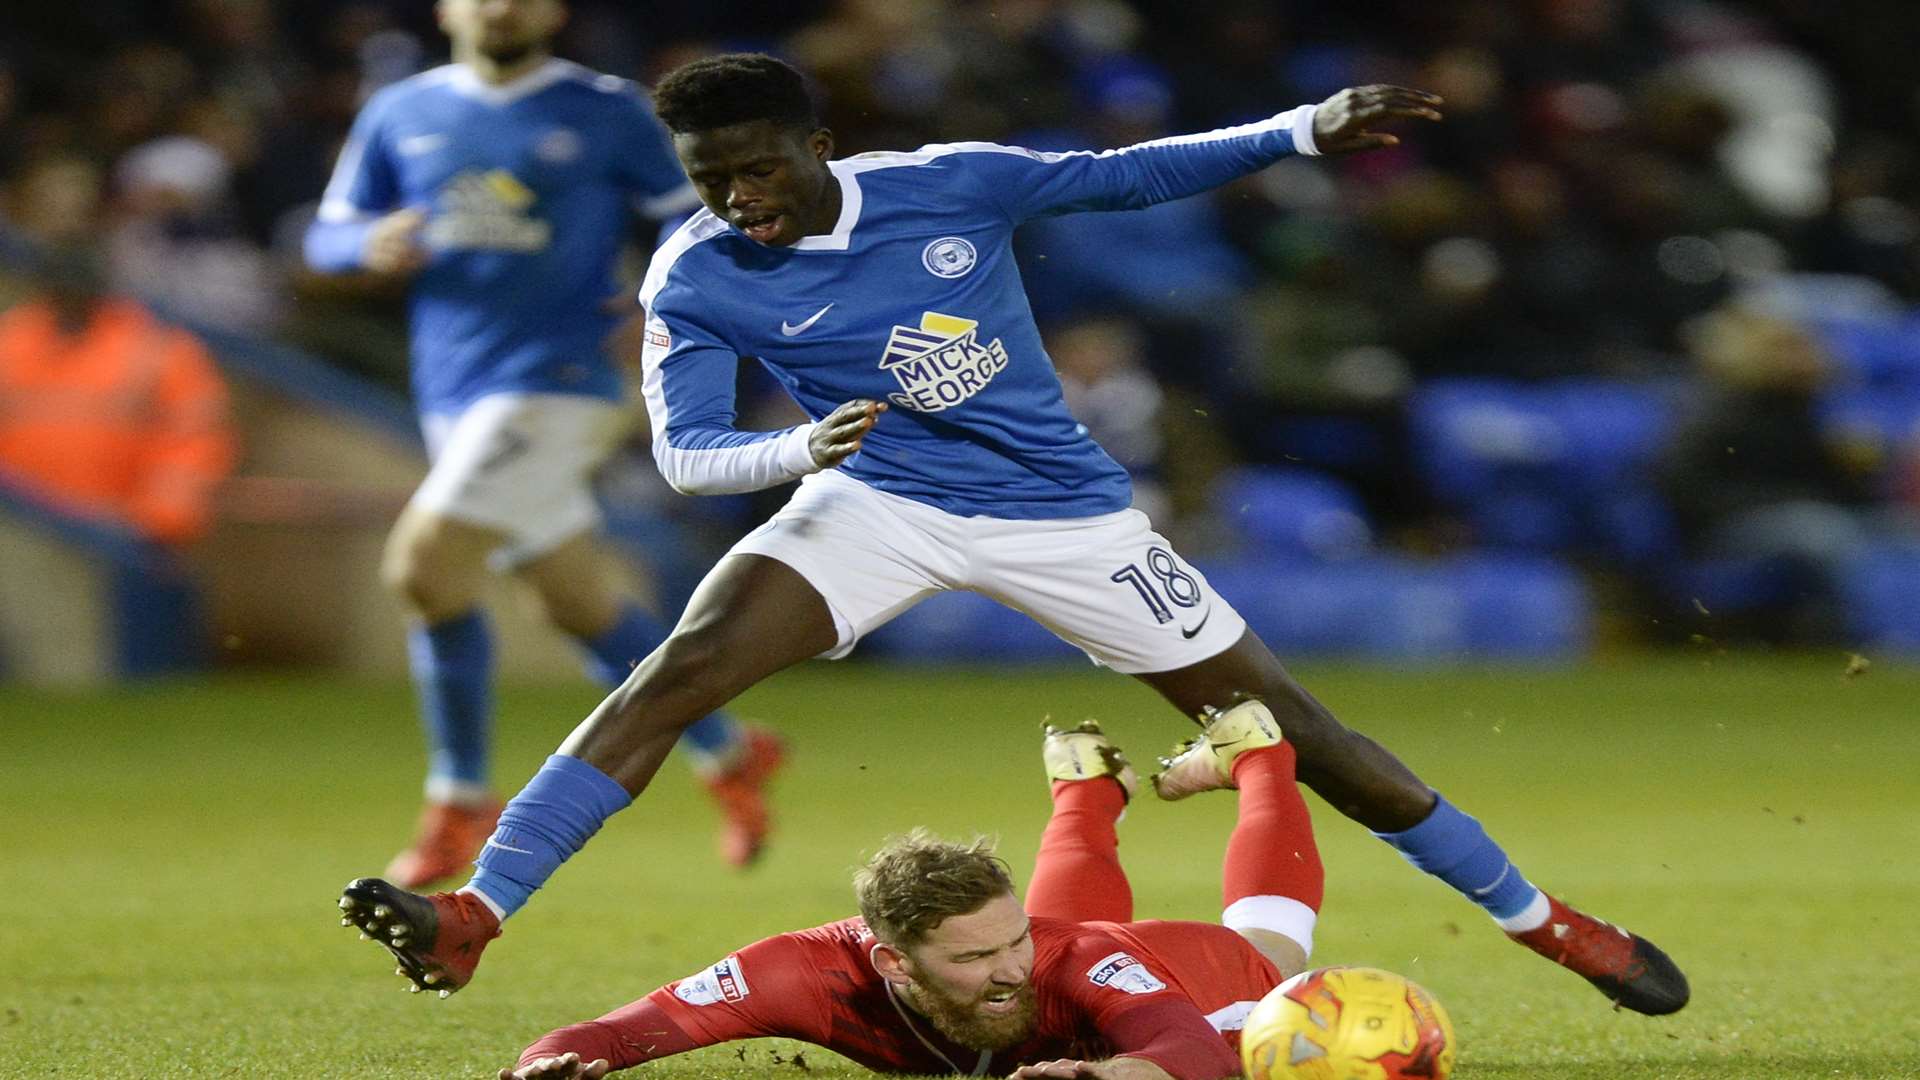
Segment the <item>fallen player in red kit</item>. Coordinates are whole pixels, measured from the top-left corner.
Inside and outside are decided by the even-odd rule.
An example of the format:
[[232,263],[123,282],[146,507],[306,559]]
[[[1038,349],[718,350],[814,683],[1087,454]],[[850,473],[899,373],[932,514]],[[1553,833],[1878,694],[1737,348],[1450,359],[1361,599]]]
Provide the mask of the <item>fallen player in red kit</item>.
[[1145,1080],[1206,1080],[1239,1076],[1238,1032],[1252,1006],[1279,982],[1305,968],[1324,876],[1300,802],[1277,796],[1294,785],[1294,755],[1264,704],[1249,701],[1215,717],[1208,734],[1155,781],[1166,797],[1215,788],[1238,788],[1240,813],[1225,856],[1223,924],[1133,919],[1132,896],[1118,857],[1115,827],[1137,782],[1124,760],[1095,725],[1047,733],[1043,751],[1054,799],[1024,908],[1016,897],[1007,868],[985,841],[957,845],[917,832],[888,841],[854,878],[862,916],[764,939],[596,1020],[561,1028],[532,1043],[500,1080],[576,1080],[740,1038],[781,1037],[811,1042],[881,1072]]

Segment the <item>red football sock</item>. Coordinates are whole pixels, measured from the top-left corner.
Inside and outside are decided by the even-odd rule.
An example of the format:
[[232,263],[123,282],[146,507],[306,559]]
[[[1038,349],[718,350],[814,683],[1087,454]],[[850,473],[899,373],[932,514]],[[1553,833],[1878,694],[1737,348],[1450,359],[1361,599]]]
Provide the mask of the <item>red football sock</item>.
[[1233,779],[1239,791],[1237,824],[1229,839],[1223,867],[1223,894],[1226,907],[1247,896],[1279,896],[1291,898],[1318,912],[1324,896],[1324,871],[1313,835],[1310,816],[1295,779],[1295,748],[1284,742],[1276,746],[1248,751],[1238,756],[1232,766]]
[[1052,785],[1053,811],[1042,837],[1026,901],[1026,910],[1033,915],[1080,921],[1131,921],[1133,908],[1131,888],[1118,857],[1115,823],[1127,804],[1120,783],[1107,777],[1075,781],[1055,781]]

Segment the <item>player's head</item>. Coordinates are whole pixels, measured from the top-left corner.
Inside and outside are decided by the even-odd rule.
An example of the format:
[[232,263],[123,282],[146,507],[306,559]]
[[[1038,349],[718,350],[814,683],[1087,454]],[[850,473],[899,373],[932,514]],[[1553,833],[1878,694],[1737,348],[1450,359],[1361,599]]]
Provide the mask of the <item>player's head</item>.
[[452,41],[455,58],[479,55],[502,67],[511,66],[537,53],[545,55],[567,18],[567,9],[562,0],[437,0],[436,11],[439,25]]
[[738,53],[702,58],[665,75],[654,90],[656,112],[671,134],[677,156],[706,207],[757,242],[770,246],[788,246],[811,232],[828,230],[834,222],[822,219],[832,207],[833,184],[825,163],[834,150],[831,133],[820,127],[802,75],[771,55]]
[[1015,895],[1007,865],[993,853],[992,842],[980,838],[968,844],[947,842],[919,830],[888,841],[854,877],[860,909],[877,942],[872,955],[876,970],[949,1039],[977,1050],[999,1050],[1023,1041],[1035,1027],[1037,1004],[1030,978],[1035,954],[1027,917]]

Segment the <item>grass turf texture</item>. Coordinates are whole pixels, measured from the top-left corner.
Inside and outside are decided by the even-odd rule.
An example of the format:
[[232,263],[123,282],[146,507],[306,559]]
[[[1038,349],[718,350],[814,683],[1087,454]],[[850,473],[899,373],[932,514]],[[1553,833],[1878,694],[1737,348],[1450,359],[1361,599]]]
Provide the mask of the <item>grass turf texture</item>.
[[[380,950],[337,925],[337,887],[378,868],[403,839],[414,808],[419,751],[407,689],[300,678],[223,679],[76,697],[1,689],[0,811],[8,822],[6,926],[0,939],[0,1076],[488,1077],[542,1031],[619,1005],[761,936],[851,914],[847,870],[886,833],[924,824],[949,833],[991,831],[1024,877],[1048,806],[1036,752],[1039,719],[1097,717],[1142,762],[1185,732],[1182,722],[1132,681],[1096,672],[906,672],[846,664],[807,666],[753,691],[740,711],[780,721],[797,749],[778,794],[782,829],[769,859],[746,876],[725,871],[712,852],[713,811],[676,766],[556,878],[492,948],[472,988],[444,1002],[405,994]],[[1920,878],[1918,672],[1884,668],[1848,681],[1839,661],[1719,657],[1540,672],[1305,670],[1306,679],[1339,714],[1385,741],[1491,828],[1533,878],[1578,904],[1646,931],[1690,971],[1695,1003],[1668,1020],[1614,1012],[1582,982],[1505,942],[1481,914],[1315,801],[1330,884],[1315,960],[1382,965],[1425,983],[1449,1008],[1459,1031],[1462,1078],[1920,1077],[1920,963],[1909,940]],[[1231,798],[1210,796],[1177,805],[1138,805],[1121,828],[1141,916],[1217,918],[1218,860],[1232,816]],[[588,688],[504,690],[499,775],[510,785],[528,774],[595,700]],[[766,1040],[648,1065],[664,1077],[801,1076],[869,1075],[821,1050]]]

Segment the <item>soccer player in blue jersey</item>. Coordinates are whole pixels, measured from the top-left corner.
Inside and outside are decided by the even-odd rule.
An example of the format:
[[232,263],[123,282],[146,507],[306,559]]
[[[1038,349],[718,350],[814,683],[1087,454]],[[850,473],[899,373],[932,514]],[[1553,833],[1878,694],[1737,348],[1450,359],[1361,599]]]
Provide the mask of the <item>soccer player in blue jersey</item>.
[[[452,42],[454,62],[380,90],[358,116],[305,247],[311,265],[322,271],[366,270],[410,276],[411,377],[433,465],[391,532],[382,575],[413,615],[408,646],[431,755],[419,836],[388,866],[387,875],[414,888],[455,874],[468,864],[495,826],[501,805],[488,786],[493,648],[479,596],[491,565],[510,569],[538,592],[550,622],[582,644],[593,674],[614,687],[665,637],[665,629],[621,590],[595,534],[599,518],[589,479],[629,428],[621,375],[603,347],[617,320],[604,307],[615,291],[614,265],[635,208],[652,217],[678,213],[697,205],[658,122],[634,84],[554,58],[550,47],[567,14],[559,0],[440,0],[437,16]],[[761,790],[782,756],[778,738],[717,713],[693,719],[681,739],[723,810],[722,854],[742,866],[759,854],[769,825]]]
[[[798,494],[709,573],[673,634],[577,729],[506,811],[468,886],[421,898],[373,878],[350,883],[341,902],[348,919],[389,947],[416,988],[455,990],[470,978],[482,947],[559,865],[646,786],[683,727],[766,676],[811,656],[844,656],[864,634],[938,590],[972,589],[1027,613],[1103,665],[1138,677],[1204,726],[1204,737],[1155,781],[1167,799],[1233,783],[1219,758],[1254,733],[1283,733],[1304,784],[1490,914],[1510,936],[1582,975],[1621,1005],[1645,1013],[1674,1012],[1689,996],[1683,973],[1648,941],[1574,910],[1530,884],[1483,829],[1377,743],[1343,725],[1294,680],[1234,610],[1129,504],[1129,479],[1071,417],[1029,311],[1009,244],[1020,221],[1065,212],[1134,208],[1205,191],[1292,154],[1346,153],[1394,144],[1382,122],[1439,118],[1437,98],[1401,87],[1363,86],[1252,124],[1096,153],[1045,153],[969,142],[832,160],[833,137],[818,127],[799,74],[770,56],[730,55],[693,62],[660,83],[655,102],[704,205],[655,255],[640,296],[648,311],[643,378],[659,468],[683,492],[747,491],[802,478]],[[759,358],[814,420],[781,432],[734,428],[734,367],[741,356]],[[1313,910],[1247,898],[1253,922],[1310,948]]]

